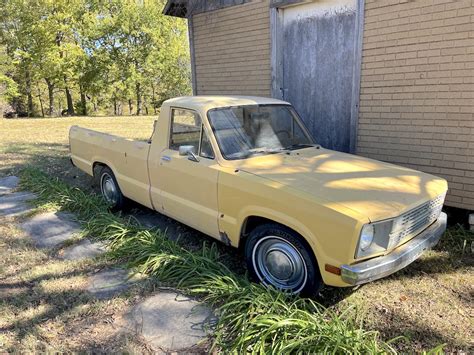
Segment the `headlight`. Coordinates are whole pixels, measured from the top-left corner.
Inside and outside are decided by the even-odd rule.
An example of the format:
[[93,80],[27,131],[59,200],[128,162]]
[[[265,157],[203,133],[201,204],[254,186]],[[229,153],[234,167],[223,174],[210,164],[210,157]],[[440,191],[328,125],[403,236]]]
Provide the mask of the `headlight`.
[[360,237],[359,246],[360,251],[365,251],[369,248],[373,241],[374,235],[374,228],[372,224],[366,224],[362,229]]
[[369,256],[373,254],[387,250],[391,229],[392,231],[393,220],[387,220],[378,222],[366,224],[362,227],[359,239],[357,250],[355,254],[355,258],[359,258]]

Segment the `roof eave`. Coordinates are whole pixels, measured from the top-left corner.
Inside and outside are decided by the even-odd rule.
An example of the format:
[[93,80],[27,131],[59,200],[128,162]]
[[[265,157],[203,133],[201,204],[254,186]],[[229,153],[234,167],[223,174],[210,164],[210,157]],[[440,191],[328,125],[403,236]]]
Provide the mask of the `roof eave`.
[[188,1],[186,0],[168,0],[163,10],[163,14],[169,16],[171,16],[183,18],[187,18],[188,10]]

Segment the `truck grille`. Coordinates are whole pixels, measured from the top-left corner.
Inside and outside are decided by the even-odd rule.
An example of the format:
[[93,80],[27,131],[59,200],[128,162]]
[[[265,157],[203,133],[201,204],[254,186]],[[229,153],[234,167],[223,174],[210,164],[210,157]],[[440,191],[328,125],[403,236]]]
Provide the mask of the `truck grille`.
[[434,199],[427,202],[403,214],[395,220],[390,235],[388,249],[395,247],[409,237],[414,236],[434,222],[440,215],[444,201],[445,194],[443,194]]

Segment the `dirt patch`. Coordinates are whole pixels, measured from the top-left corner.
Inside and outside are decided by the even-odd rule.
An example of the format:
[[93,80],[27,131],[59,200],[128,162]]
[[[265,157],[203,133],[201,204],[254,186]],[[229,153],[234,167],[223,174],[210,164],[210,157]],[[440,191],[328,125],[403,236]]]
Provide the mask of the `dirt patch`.
[[77,351],[98,352],[118,352],[149,353],[150,349],[139,337],[128,333],[119,321],[142,297],[154,291],[154,285],[150,282],[135,285],[128,295],[103,301],[94,299],[87,291],[89,276],[98,270],[108,267],[106,261],[88,260],[73,262],[65,262],[48,255],[47,251],[34,248],[28,236],[12,225],[11,221],[0,220],[0,231],[2,247],[0,249],[0,321],[0,351],[55,352]]

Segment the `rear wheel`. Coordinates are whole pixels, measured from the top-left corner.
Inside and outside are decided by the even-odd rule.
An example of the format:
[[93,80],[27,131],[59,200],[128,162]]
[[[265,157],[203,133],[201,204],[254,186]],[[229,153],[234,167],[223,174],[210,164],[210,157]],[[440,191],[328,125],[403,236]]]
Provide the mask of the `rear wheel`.
[[99,183],[102,195],[105,200],[109,206],[113,210],[118,210],[124,207],[125,202],[125,198],[122,193],[114,175],[111,169],[105,166],[100,170],[99,175]]
[[313,296],[317,295],[321,287],[322,283],[317,264],[311,250],[301,241],[301,237],[286,227],[276,224],[266,224],[257,227],[251,232],[246,242],[245,251],[247,266],[252,277],[266,286],[270,285],[278,289],[296,294],[301,294],[307,296]]

